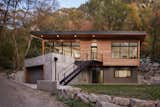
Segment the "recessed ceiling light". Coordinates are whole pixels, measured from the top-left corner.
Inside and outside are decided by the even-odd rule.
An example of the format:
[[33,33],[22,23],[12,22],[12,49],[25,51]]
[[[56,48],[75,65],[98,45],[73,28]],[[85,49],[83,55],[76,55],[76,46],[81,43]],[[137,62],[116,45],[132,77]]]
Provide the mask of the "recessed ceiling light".
[[74,37],[77,37],[77,35],[74,35]]
[[43,35],[41,35],[41,38],[43,38]]
[[92,37],[95,37],[95,35],[92,35]]
[[56,36],[59,37],[59,35]]

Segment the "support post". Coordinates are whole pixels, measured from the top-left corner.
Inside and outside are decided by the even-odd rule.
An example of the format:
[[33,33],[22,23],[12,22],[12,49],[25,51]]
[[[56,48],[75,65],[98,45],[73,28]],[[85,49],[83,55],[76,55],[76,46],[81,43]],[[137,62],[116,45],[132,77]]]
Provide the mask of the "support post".
[[45,42],[46,41],[42,40],[42,55],[46,54],[45,53]]

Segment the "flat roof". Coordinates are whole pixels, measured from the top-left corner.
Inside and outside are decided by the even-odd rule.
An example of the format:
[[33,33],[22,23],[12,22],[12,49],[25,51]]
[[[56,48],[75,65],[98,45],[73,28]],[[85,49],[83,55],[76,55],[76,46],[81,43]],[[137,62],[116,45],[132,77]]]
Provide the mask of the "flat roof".
[[35,36],[42,39],[50,40],[54,39],[52,40],[63,39],[94,39],[92,38],[97,39],[134,39],[143,41],[145,37],[147,34],[146,32],[140,31],[46,31],[48,32],[44,31],[31,31],[30,33]]

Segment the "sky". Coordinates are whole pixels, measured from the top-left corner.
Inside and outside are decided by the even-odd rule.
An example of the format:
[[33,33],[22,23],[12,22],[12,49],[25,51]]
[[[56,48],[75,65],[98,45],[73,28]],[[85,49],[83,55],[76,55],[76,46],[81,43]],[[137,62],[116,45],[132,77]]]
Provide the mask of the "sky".
[[83,4],[87,1],[89,0],[58,0],[60,7],[61,8],[74,8],[72,7],[77,8],[82,4]]

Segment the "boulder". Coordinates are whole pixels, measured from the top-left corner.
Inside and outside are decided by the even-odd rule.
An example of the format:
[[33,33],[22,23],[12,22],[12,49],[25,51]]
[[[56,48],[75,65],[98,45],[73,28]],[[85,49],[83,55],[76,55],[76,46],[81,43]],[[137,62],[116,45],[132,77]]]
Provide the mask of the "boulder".
[[158,101],[156,107],[160,107],[160,101]]
[[97,95],[96,95],[92,93],[93,94],[90,94],[88,98],[90,102],[91,102],[95,103],[97,100]]
[[112,103],[113,103],[117,105],[125,106],[129,106],[130,104],[130,99],[128,98],[114,97],[113,96]]
[[111,102],[112,101],[112,97],[108,95],[97,95],[97,101],[98,101]]
[[107,102],[102,101],[98,101],[97,100],[96,107],[120,107],[122,106],[117,105]]
[[85,93],[78,93],[77,95],[78,99],[79,99],[83,102],[87,104],[89,104],[88,95]]
[[44,80],[38,80],[37,83],[37,89],[50,92],[55,93],[57,93],[57,82],[56,81]]
[[153,65],[151,66],[155,67],[159,67],[160,65],[159,63],[153,63]]
[[131,99],[130,103],[131,101],[130,105],[131,103],[131,107],[156,107],[155,104],[156,106],[155,102],[151,101],[140,100],[138,99],[132,98],[134,99]]

